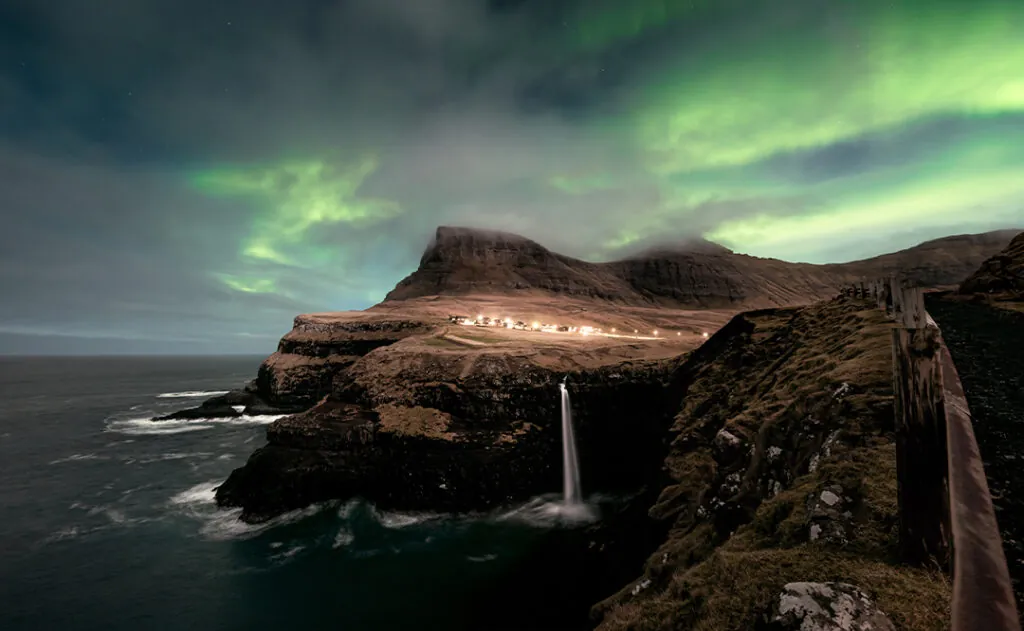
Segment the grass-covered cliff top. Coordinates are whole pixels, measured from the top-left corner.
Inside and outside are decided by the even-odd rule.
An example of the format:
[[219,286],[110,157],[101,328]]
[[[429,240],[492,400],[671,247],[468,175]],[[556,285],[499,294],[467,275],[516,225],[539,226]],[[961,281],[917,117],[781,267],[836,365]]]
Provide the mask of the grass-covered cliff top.
[[666,463],[666,484],[650,515],[672,523],[667,540],[649,558],[643,576],[593,609],[602,630],[649,629],[748,630],[763,624],[786,583],[840,581],[860,587],[900,630],[944,629],[948,626],[949,581],[941,572],[904,566],[896,558],[898,523],[891,378],[890,326],[881,312],[865,302],[838,300],[807,307],[740,314],[685,363],[682,376],[688,386],[673,428],[673,441]]

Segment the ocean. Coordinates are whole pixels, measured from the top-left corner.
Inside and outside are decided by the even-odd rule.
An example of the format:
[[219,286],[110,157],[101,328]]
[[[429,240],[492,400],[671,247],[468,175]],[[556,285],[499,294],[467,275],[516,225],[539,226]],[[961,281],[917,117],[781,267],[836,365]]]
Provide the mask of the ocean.
[[386,513],[358,500],[320,505],[253,527],[237,521],[237,512],[215,508],[212,489],[265,441],[265,428],[274,416],[153,423],[150,417],[193,405],[214,393],[238,387],[254,376],[262,357],[157,357],[49,358],[0,358],[0,628],[9,631],[229,630],[338,629],[349,631],[388,629],[587,629],[587,609],[598,597],[573,559],[582,528],[562,525],[550,509],[555,497],[538,498],[524,505],[475,516]]

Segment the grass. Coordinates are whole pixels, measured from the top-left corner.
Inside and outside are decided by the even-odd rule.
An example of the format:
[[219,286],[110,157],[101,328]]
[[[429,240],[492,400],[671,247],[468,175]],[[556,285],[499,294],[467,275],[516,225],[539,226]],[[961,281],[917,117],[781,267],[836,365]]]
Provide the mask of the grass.
[[423,340],[424,344],[429,346],[442,348],[459,349],[464,348],[464,345],[458,343],[458,342],[442,337],[428,337]]
[[[901,565],[895,558],[897,539],[896,467],[892,423],[890,326],[879,311],[856,301],[834,301],[809,307],[765,312],[750,317],[754,331],[734,337],[712,361],[685,364],[691,382],[673,426],[674,440],[665,464],[670,481],[649,513],[672,524],[668,540],[649,558],[642,577],[594,608],[602,629],[686,629],[724,631],[751,629],[763,622],[787,581],[838,581],[852,583],[869,594],[899,629],[921,631],[948,627],[950,585],[943,573]],[[811,540],[809,504],[826,489],[840,484],[850,517],[843,517],[844,541]],[[715,448],[714,437],[722,428],[741,439],[743,447],[732,454]],[[733,507],[745,517],[729,522],[723,505]]]
[[390,404],[385,404],[376,408],[379,418],[379,431],[393,433],[400,436],[412,436],[445,440],[454,440],[456,435],[448,431],[451,421],[450,415],[433,408],[417,407],[401,407]]

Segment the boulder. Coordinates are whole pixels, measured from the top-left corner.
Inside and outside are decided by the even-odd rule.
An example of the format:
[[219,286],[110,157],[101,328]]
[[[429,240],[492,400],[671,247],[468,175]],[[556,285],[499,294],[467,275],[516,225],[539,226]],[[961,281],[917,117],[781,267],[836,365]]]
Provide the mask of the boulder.
[[866,594],[855,586],[845,583],[794,582],[786,584],[773,607],[768,627],[773,631],[895,631],[894,625],[885,613],[880,610]]

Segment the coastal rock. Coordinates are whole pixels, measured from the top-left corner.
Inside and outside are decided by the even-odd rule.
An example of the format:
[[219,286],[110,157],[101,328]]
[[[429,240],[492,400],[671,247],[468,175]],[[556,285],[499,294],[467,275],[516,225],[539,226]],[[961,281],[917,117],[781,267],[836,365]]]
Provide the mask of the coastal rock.
[[307,410],[333,391],[335,380],[360,358],[376,349],[390,345],[408,337],[429,333],[437,326],[417,319],[389,317],[353,312],[332,314],[308,314],[295,317],[293,329],[282,338],[276,351],[261,364],[255,379],[243,388],[205,401],[200,406],[173,413],[156,420],[234,417],[244,414],[288,414]]
[[[473,349],[440,353],[416,339],[373,351],[348,368],[335,384],[335,391],[310,410],[274,422],[267,430],[268,445],[260,449],[217,490],[217,502],[223,506],[242,506],[245,520],[258,521],[319,501],[359,496],[390,509],[462,512],[509,504],[561,489],[560,399],[557,385],[567,374],[533,363],[529,354],[493,353]],[[633,362],[568,374],[583,479],[588,489],[636,489],[656,475],[673,401],[672,388],[666,386],[676,361]]]
[[334,380],[359,358],[379,348],[386,347],[410,336],[426,334],[436,326],[416,319],[373,316],[362,313],[340,314],[305,314],[295,318],[293,329],[282,338],[276,352],[261,364],[256,382],[257,390],[270,404],[308,408],[332,391]]
[[853,585],[842,583],[793,582],[785,585],[775,604],[768,628],[772,631],[895,631],[894,625],[885,613],[881,611],[865,593]]

